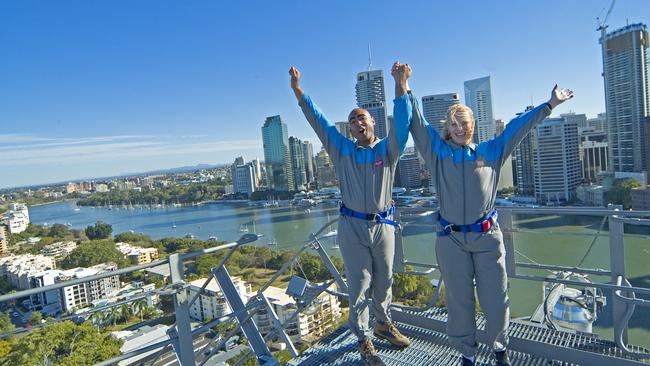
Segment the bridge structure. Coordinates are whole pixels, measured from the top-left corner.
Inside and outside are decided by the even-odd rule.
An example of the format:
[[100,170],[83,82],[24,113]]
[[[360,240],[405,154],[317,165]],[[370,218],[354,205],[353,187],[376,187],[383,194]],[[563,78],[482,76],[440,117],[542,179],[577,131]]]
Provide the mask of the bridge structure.
[[[303,246],[255,293],[246,302],[238,293],[226,266],[228,260],[242,245],[252,245],[259,237],[253,233],[244,234],[238,241],[188,253],[176,253],[158,261],[0,296],[0,303],[18,300],[69,286],[117,275],[123,275],[161,265],[169,266],[171,282],[150,292],[173,297],[175,320],[167,339],[149,344],[96,364],[100,366],[114,365],[152,351],[154,356],[135,364],[156,366],[161,355],[171,352],[175,357],[175,363],[183,366],[212,365],[210,359],[234,334],[243,334],[248,343],[248,355],[253,355],[261,366],[279,365],[268,344],[283,342],[293,358],[288,365],[362,365],[355,338],[347,326],[340,327],[300,353],[285,329],[324,292],[345,298],[347,290],[345,276],[339,272],[327,252],[323,240],[338,220],[332,220],[308,238]],[[553,307],[543,303],[536,316],[511,320],[509,352],[514,365],[591,365],[597,366],[650,365],[650,349],[629,344],[628,334],[629,322],[638,307],[650,306],[650,287],[631,285],[626,275],[625,262],[626,228],[650,225],[650,211],[625,211],[607,208],[558,207],[546,208],[507,207],[499,209],[499,220],[506,246],[506,266],[510,280],[514,279],[587,290],[586,294],[608,293],[610,301],[603,309],[593,309],[611,312],[614,334],[610,340],[598,334],[569,328],[553,321]],[[393,349],[386,341],[374,340],[381,358],[388,365],[460,365],[460,357],[448,344],[445,333],[447,313],[445,308],[436,306],[443,284],[438,279],[438,265],[405,259],[402,231],[396,234],[395,272],[428,277],[436,288],[435,294],[427,306],[419,308],[395,304],[391,307],[392,316],[398,328],[412,339],[412,344],[404,350]],[[592,248],[599,236],[607,237],[609,248],[609,268],[572,267],[516,261],[517,234],[526,231],[515,226],[515,218],[526,215],[547,216],[563,216],[570,215],[602,217],[602,222],[588,250]],[[300,255],[307,251],[316,251],[331,274],[331,278],[323,283],[312,283],[308,279],[296,276],[291,278],[287,291],[296,301],[296,309],[288,319],[281,320],[264,292],[291,269]],[[211,280],[217,282],[232,311],[225,316],[196,325],[190,320],[190,308]],[[199,292],[192,296],[187,290],[186,263],[194,258],[211,253],[224,253],[221,262],[214,268]],[[194,349],[193,339],[208,332],[217,325],[231,322],[237,325],[226,336],[212,339],[201,354]],[[477,338],[479,342],[478,364],[491,364],[491,351],[486,344],[485,320],[480,311],[477,315]],[[400,209],[400,221],[405,225],[428,219],[433,213],[422,208]],[[273,325],[272,330],[263,335],[254,320],[254,315],[262,310],[269,314]],[[90,314],[137,300],[149,293],[127,300],[90,309]],[[42,324],[29,329],[20,328],[0,336],[4,337],[37,330]],[[531,270],[570,275],[547,276],[530,274]],[[51,322],[69,320],[75,316],[61,316]],[[584,281],[588,276],[599,277],[602,281]],[[572,233],[552,233],[551,235],[584,235]]]

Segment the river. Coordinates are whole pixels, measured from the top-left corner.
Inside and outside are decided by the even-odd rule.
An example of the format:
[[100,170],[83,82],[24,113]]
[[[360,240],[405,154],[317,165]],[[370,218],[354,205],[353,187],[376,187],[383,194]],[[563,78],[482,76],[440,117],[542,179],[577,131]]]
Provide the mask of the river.
[[[111,211],[105,208],[78,207],[72,200],[29,208],[31,221],[36,224],[68,224],[74,229],[83,229],[99,220],[113,225],[113,234],[130,231],[148,235],[154,239],[192,235],[196,238],[206,240],[213,236],[225,241],[233,241],[239,238],[245,230],[263,235],[255,245],[266,245],[270,242],[278,243],[271,248],[284,249],[296,249],[305,244],[309,236],[338,214],[338,207],[333,205],[319,205],[308,210],[294,207],[250,207],[243,203],[219,203],[188,207],[172,207],[155,209],[114,207]],[[599,230],[602,218],[593,217],[544,216],[515,217],[515,226],[524,231],[514,234],[517,261],[570,266],[578,265],[594,239],[594,234]],[[634,285],[650,288],[650,234],[637,232],[625,236],[626,274]],[[415,220],[404,228],[404,252],[407,259],[422,263],[435,263],[434,234],[431,230],[430,216]],[[521,280],[511,280],[510,291],[512,317],[530,316],[542,299],[541,283]],[[638,307],[630,323],[630,342],[650,347],[650,310]],[[609,249],[606,224],[585,260],[582,267],[609,269]],[[606,338],[611,339],[611,306],[607,306],[595,325],[595,329]],[[326,242],[326,247],[331,255],[338,255],[338,251]],[[544,275],[544,273],[517,269],[523,273]],[[607,277],[593,280],[608,281]]]

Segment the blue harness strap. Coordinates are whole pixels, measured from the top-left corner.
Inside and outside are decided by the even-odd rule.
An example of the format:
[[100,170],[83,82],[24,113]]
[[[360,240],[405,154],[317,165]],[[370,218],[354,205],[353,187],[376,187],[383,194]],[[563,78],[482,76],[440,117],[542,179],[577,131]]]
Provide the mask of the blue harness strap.
[[369,221],[373,221],[394,226],[399,229],[401,225],[397,222],[388,218],[392,216],[396,209],[395,205],[393,204],[386,210],[378,213],[372,214],[363,213],[352,210],[348,208],[342,203],[340,209],[340,214],[343,216],[348,216],[360,219]]
[[453,232],[461,232],[465,233],[470,232],[488,232],[497,222],[498,217],[498,213],[495,208],[487,214],[472,224],[464,225],[457,225],[449,222],[441,216],[438,211],[438,220],[440,224],[444,229],[438,232],[437,231],[437,236],[447,236]]

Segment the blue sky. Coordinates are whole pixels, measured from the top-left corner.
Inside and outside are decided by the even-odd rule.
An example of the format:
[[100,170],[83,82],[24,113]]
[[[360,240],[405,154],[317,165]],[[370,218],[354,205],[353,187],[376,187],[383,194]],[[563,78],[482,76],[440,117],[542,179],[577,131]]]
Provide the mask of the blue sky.
[[[417,95],[452,92],[463,94],[463,81],[488,75],[492,77],[495,118],[510,119],[533,100],[536,105],[546,100],[554,82],[573,89],[577,97],[553,113],[573,111],[592,117],[605,110],[596,17],[604,15],[611,0],[537,1],[392,1],[125,1],[0,1],[0,188],[104,176],[189,165],[231,162],[235,156],[263,157],[260,127],[267,116],[280,114],[289,127],[289,134],[317,141],[302,115],[289,88],[288,68],[295,64],[303,73],[303,87],[333,121],[344,120],[354,103],[355,74],[368,68],[367,46],[372,45],[373,67],[386,70],[388,107],[392,110],[393,84],[388,72],[394,59],[409,63],[414,70],[411,85]],[[611,31],[628,23],[650,22],[650,3],[646,0],[618,0],[608,22]]]

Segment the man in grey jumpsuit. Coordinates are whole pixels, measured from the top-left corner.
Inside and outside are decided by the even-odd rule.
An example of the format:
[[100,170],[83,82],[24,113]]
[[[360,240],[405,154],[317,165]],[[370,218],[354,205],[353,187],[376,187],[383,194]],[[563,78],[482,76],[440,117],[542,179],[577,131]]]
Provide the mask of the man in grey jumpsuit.
[[[338,240],[346,271],[346,277],[349,290],[349,322],[351,330],[358,338],[362,359],[366,365],[385,365],[378,356],[370,339],[369,314],[366,298],[368,294],[372,294],[372,307],[376,320],[373,333],[398,347],[407,347],[410,342],[391,322],[389,306],[392,298],[393,268],[395,230],[391,218],[393,212],[391,195],[396,165],[408,139],[408,121],[403,120],[392,127],[387,137],[380,140],[374,134],[374,120],[364,108],[355,108],[349,115],[350,131],[356,142],[347,139],[328,120],[299,85],[300,72],[293,66],[289,72],[291,76],[291,86],[306,118],[316,133],[333,162],[339,183],[343,205],[338,225]],[[401,87],[402,95],[406,89]]]
[[[494,207],[500,170],[504,161],[527,134],[551,113],[552,108],[572,97],[571,90],[558,90],[556,84],[549,101],[510,121],[501,135],[490,140],[476,144],[471,142],[474,121],[471,110],[465,106],[451,107],[447,117],[444,140],[420,113],[417,100],[411,92],[396,101],[394,114],[396,125],[408,124],[416,145],[431,172],[437,191],[440,208],[438,218],[440,224],[436,244],[437,259],[446,288],[446,302],[448,310],[447,334],[451,345],[463,355],[463,365],[474,365],[474,358],[477,351],[475,316],[474,280],[480,304],[487,320],[487,332],[489,343],[494,348],[497,365],[510,365],[506,349],[508,342],[509,306],[503,237],[497,222]],[[410,77],[410,67],[406,72]]]

